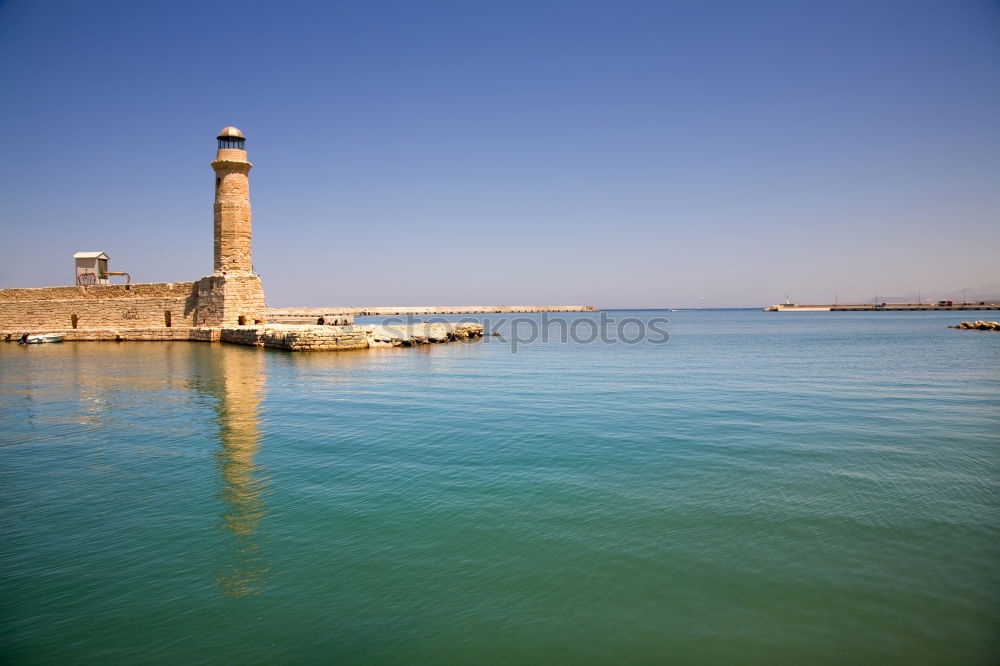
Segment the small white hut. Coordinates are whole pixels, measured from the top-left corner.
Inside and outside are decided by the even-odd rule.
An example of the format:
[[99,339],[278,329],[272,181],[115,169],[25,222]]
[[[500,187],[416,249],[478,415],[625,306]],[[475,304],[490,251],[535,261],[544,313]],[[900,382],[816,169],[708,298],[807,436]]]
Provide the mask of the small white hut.
[[108,262],[109,258],[105,252],[79,252],[74,255],[76,270],[76,279],[75,284],[80,285],[109,284]]

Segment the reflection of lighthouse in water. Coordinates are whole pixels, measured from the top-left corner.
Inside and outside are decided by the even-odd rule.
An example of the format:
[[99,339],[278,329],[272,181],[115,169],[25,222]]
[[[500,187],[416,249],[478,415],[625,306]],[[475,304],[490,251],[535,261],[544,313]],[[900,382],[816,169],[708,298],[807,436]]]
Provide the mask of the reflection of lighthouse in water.
[[263,355],[257,350],[225,345],[212,350],[212,363],[218,364],[216,389],[220,447],[216,454],[221,483],[220,498],[224,504],[220,525],[227,541],[224,558],[216,577],[222,592],[228,596],[243,596],[262,592],[268,578],[269,566],[262,558],[255,534],[260,522],[267,512],[264,502],[267,480],[263,470],[253,462],[260,445],[258,408],[263,396]]

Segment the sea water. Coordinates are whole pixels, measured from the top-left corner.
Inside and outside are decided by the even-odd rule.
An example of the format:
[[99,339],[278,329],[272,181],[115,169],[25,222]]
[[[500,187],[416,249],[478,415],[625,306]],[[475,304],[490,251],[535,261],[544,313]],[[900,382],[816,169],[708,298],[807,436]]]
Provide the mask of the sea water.
[[[559,325],[529,340],[542,315],[483,315],[502,335],[471,342],[341,353],[295,353],[202,343],[68,343],[28,347],[0,343],[0,659],[5,663],[385,663],[389,664],[830,663],[996,663],[1000,646],[1000,334],[946,328],[976,313],[903,312],[778,313],[709,311],[604,312],[606,333],[624,318],[670,318],[666,336],[590,341],[584,326],[564,340]],[[547,315],[571,322],[597,314]]]

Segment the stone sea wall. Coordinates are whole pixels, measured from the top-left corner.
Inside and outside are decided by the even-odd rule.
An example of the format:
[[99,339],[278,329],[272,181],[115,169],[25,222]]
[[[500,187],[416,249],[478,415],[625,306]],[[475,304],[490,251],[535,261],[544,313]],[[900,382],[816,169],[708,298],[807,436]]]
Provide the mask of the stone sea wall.
[[257,275],[210,275],[196,282],[154,283],[123,285],[70,286],[0,290],[0,330],[93,329],[171,327],[232,327],[249,324],[263,324],[265,307],[263,287]]
[[590,305],[554,305],[550,306],[532,305],[517,306],[474,305],[470,306],[387,306],[365,307],[356,306],[346,307],[285,307],[268,309],[268,314],[276,319],[287,317],[310,317],[315,318],[321,316],[375,316],[457,314],[496,313],[570,312],[596,312],[598,307]]
[[[328,326],[268,325],[225,328],[203,327],[110,327],[81,329],[63,328],[49,328],[44,332],[64,335],[65,342],[100,341],[132,342],[145,341],[189,341],[220,342],[301,352],[316,351],[342,351],[366,349],[378,347],[411,346],[482,338],[484,331],[483,325],[476,323],[436,323],[393,326],[374,325],[362,326]],[[22,329],[0,330],[0,341],[15,342],[22,333]]]
[[[219,341],[221,329],[213,328],[171,327],[146,327],[144,328],[103,328],[81,329],[63,329],[49,328],[44,333],[64,335],[64,342],[130,342],[153,341],[193,341],[210,342]],[[0,330],[0,340],[7,342],[15,342],[24,331],[19,330]]]
[[121,285],[73,286],[0,290],[0,330],[20,329],[25,330],[53,329],[124,328],[194,326],[198,299],[196,283],[190,282]]
[[141,283],[125,285],[60,286],[37,288],[18,288],[0,289],[0,304],[11,302],[46,300],[96,300],[156,297],[173,297],[189,295],[193,292],[196,282],[172,282],[168,283]]

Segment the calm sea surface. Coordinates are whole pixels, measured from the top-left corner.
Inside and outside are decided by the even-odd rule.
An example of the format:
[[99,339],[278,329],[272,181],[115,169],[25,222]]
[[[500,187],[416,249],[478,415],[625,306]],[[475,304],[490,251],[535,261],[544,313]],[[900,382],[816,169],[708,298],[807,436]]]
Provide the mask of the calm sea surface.
[[813,663],[996,663],[1000,658],[1000,334],[949,330],[947,324],[996,313],[764,313],[756,311],[608,312],[611,318],[669,316],[668,344],[561,343],[556,325],[545,342],[523,343],[511,354],[510,325],[505,339],[337,354],[298,354],[198,343],[72,343],[27,347],[0,345],[0,663],[282,663],[315,662],[412,664]]

